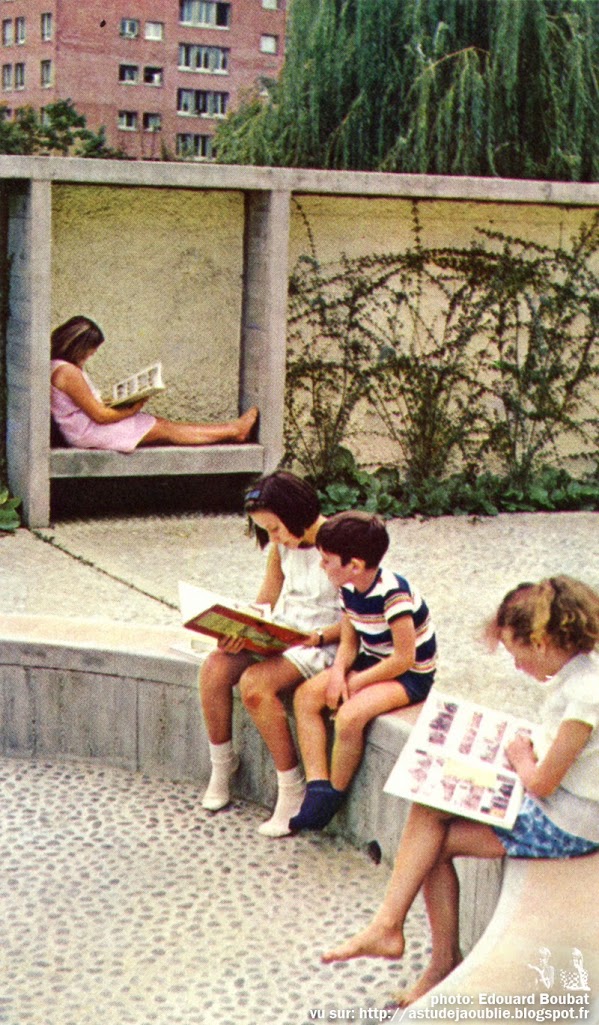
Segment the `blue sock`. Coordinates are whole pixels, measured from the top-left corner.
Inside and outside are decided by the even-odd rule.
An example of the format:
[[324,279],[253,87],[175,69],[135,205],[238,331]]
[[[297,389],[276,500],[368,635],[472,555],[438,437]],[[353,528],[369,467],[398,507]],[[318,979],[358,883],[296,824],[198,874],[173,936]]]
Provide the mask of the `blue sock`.
[[289,828],[294,833],[304,829],[319,830],[323,828],[329,823],[340,807],[345,797],[345,791],[336,790],[328,780],[316,780],[308,782],[302,806],[298,814],[289,820]]

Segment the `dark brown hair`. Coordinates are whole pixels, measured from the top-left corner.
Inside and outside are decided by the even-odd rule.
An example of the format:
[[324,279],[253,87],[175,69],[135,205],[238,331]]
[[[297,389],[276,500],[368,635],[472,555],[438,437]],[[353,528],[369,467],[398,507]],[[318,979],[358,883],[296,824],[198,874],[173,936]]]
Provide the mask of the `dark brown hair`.
[[586,584],[564,575],[543,579],[538,583],[522,583],[505,596],[487,630],[487,635],[491,642],[497,643],[501,629],[510,628],[513,638],[525,644],[532,644],[547,638],[563,651],[590,652],[596,647],[599,640],[599,595]]
[[[279,470],[261,478],[245,494],[245,510],[250,517],[254,512],[268,511],[277,516],[294,537],[302,538],[307,529],[315,523],[320,514],[320,503],[315,490],[308,482],[287,471]],[[262,548],[268,541],[268,534],[254,523],[249,527],[255,534]]]
[[88,318],[83,316],[75,316],[56,328],[51,335],[51,359],[60,359],[78,366],[84,357],[99,347],[105,339],[98,325]]
[[379,565],[389,546],[389,536],[384,523],[380,517],[362,511],[350,511],[336,514],[328,519],[319,529],[316,540],[318,548],[330,554],[339,555],[342,565],[346,565],[354,558],[363,559],[366,568],[373,568]]

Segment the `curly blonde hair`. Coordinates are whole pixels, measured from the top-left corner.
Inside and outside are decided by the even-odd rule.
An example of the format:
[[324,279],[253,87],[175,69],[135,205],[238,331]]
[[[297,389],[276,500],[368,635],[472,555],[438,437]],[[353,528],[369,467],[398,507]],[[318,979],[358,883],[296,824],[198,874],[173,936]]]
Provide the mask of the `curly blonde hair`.
[[561,575],[544,579],[537,583],[521,583],[504,597],[494,617],[488,625],[486,633],[488,639],[493,645],[497,644],[502,629],[509,628],[515,640],[527,644],[533,644],[547,638],[563,651],[589,653],[597,646],[599,639],[599,595],[589,586],[566,575]]

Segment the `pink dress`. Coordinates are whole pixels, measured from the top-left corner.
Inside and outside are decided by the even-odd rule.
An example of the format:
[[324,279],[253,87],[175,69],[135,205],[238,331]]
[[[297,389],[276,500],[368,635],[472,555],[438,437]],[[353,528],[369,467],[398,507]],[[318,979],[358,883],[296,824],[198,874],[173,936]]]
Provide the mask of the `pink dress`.
[[[130,417],[115,423],[99,424],[94,421],[63,391],[51,384],[51,415],[68,445],[80,449],[98,449],[125,452],[132,452],[156,422],[156,417],[140,411]],[[84,377],[94,395],[100,400],[100,394],[84,371],[82,371]],[[63,360],[51,360],[51,376],[58,367],[68,362]]]

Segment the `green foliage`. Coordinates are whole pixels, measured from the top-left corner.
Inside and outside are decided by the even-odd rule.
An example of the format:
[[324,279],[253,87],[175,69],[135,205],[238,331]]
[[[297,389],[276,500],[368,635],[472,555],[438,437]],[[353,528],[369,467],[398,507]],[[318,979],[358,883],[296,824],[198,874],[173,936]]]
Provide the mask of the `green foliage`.
[[571,511],[599,511],[599,476],[576,481],[565,469],[543,466],[524,485],[511,477],[486,472],[474,477],[463,472],[441,479],[429,478],[415,487],[395,469],[383,468],[371,474],[348,464],[342,479],[326,485],[318,490],[324,515],[356,508],[376,513],[386,518],[419,516],[432,517],[447,515],[494,516],[502,512]]
[[21,500],[17,498],[11,498],[8,491],[5,487],[0,486],[0,531],[13,532],[20,526],[20,519],[17,510]]
[[278,85],[252,95],[218,128],[217,153],[220,162],[468,175],[480,175],[584,181],[598,180],[599,144],[595,125],[598,106],[599,3],[575,0],[294,0],[290,13],[286,62]]
[[106,145],[106,135],[103,127],[96,133],[87,128],[85,117],[77,112],[71,100],[60,100],[47,106],[41,118],[31,106],[17,109],[13,118],[9,118],[7,107],[0,104],[0,153],[8,154],[77,156],[95,158],[125,158],[123,151],[112,149]]
[[[324,267],[318,260],[308,224],[311,253],[301,258],[290,279],[285,441],[287,462],[296,465],[326,493],[329,508],[358,502],[385,514],[402,509],[449,511],[447,501],[492,512],[497,501],[495,479],[484,475],[492,470],[501,482],[501,508],[545,502],[539,479],[551,464],[562,465],[565,446],[589,458],[596,449],[598,418],[596,385],[599,378],[599,279],[593,268],[599,248],[599,214],[586,223],[568,246],[541,247],[497,233],[481,232],[470,247],[425,248],[422,244],[418,208],[414,206],[413,245],[403,252],[350,259],[342,255],[337,263]],[[364,432],[364,423],[370,425],[384,467],[371,476],[358,469],[350,448],[353,435]],[[565,490],[570,502],[587,500],[573,485]],[[389,475],[389,464],[401,466],[403,484]],[[546,498],[552,509],[559,498]]]

